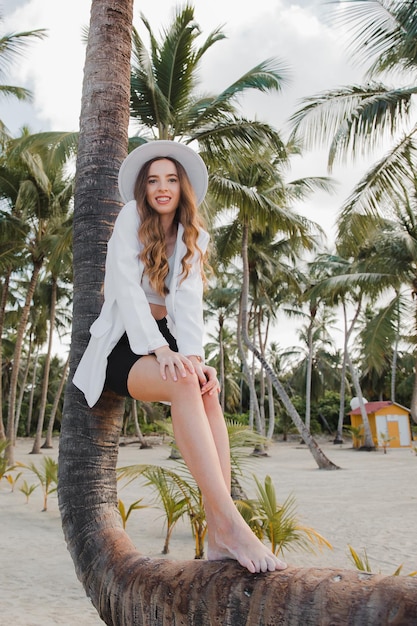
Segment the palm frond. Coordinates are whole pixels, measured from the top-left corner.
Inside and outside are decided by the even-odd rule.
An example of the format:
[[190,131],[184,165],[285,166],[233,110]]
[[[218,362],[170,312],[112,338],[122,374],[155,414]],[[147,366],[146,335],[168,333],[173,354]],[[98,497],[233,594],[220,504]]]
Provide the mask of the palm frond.
[[348,32],[352,41],[347,51],[358,61],[372,61],[367,73],[370,76],[391,70],[398,71],[399,67],[405,70],[416,70],[416,52],[417,14],[414,2],[399,2],[395,0],[380,0],[371,2],[363,0],[344,0],[343,5],[343,11],[336,11],[335,24]]
[[302,100],[303,106],[291,116],[290,121],[293,128],[292,138],[297,139],[302,136],[304,144],[308,149],[330,144],[328,163],[330,168],[338,161],[345,162],[349,154],[354,157],[367,155],[378,146],[388,135],[392,135],[409,120],[410,109],[412,98],[417,92],[417,88],[413,86],[395,89],[389,89],[379,82],[363,85],[355,85],[327,91]]
[[404,195],[404,186],[414,184],[414,163],[417,157],[417,149],[416,140],[417,126],[414,126],[410,133],[403,136],[399,142],[395,144],[387,154],[368,170],[341,208],[339,223],[341,228],[345,228],[344,223],[352,212],[359,212],[374,217],[385,214],[389,215],[392,211],[392,207],[399,197]]
[[45,38],[47,34],[47,30],[43,29],[36,29],[36,30],[11,33],[7,33],[0,38],[0,75],[9,70],[10,66],[14,59],[23,55],[27,49],[31,39],[41,39]]
[[282,87],[289,83],[289,67],[284,63],[279,61],[275,58],[270,58],[260,63],[248,71],[232,84],[217,96],[215,102],[220,102],[229,101],[244,92],[250,89],[254,89],[265,93],[273,91],[280,91]]

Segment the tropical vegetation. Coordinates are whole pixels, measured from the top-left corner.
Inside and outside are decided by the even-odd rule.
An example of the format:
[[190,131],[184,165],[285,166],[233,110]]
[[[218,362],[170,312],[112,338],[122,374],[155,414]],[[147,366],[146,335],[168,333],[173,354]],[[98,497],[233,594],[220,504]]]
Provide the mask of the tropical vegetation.
[[[272,58],[255,66],[218,94],[205,93],[198,82],[201,59],[225,37],[220,27],[203,39],[190,4],[177,10],[171,23],[158,38],[145,16],[141,16],[142,28],[150,43],[134,27],[131,74],[130,115],[137,133],[129,139],[130,148],[152,138],[169,138],[195,144],[210,169],[210,194],[204,210],[213,238],[212,274],[206,295],[206,316],[210,335],[206,347],[208,361],[217,367],[222,384],[221,402],[226,412],[269,437],[304,431],[305,437],[325,431],[341,442],[351,395],[373,399],[388,398],[414,408],[415,383],[413,375],[414,335],[412,302],[406,290],[415,291],[415,229],[413,185],[409,175],[393,188],[394,175],[399,182],[404,144],[395,144],[391,156],[370,171],[340,211],[334,254],[325,251],[326,241],[318,226],[297,214],[292,206],[318,189],[332,191],[331,179],[310,178],[288,182],[292,156],[320,139],[339,136],[343,127],[344,141],[333,140],[329,153],[330,165],[365,146],[375,146],[378,129],[385,130],[394,95],[398,114],[414,93],[411,87],[396,91],[368,88],[361,91],[349,88],[306,99],[306,105],[293,115],[294,137],[287,143],[271,125],[241,117],[238,99],[251,88],[267,93],[284,89],[289,68],[283,62]],[[19,138],[6,137],[1,153],[1,313],[0,436],[13,443],[15,435],[35,435],[32,453],[39,453],[47,419],[46,447],[50,446],[54,426],[58,430],[69,360],[53,353],[57,335],[68,333],[72,295],[72,227],[73,181],[67,166],[76,148],[76,135],[64,132],[33,135],[26,128]],[[369,69],[372,76],[407,64],[410,15],[404,15],[396,3],[383,2],[379,6],[400,25],[404,21],[408,28],[385,34],[399,44],[398,56],[380,42],[382,53]],[[131,423],[132,411],[126,402],[124,432],[154,429],[161,411],[134,403],[140,417]],[[280,349],[275,325],[286,316],[300,320],[298,346]],[[352,2],[351,20],[367,7],[366,33],[377,39],[377,24],[368,3]],[[335,343],[335,333],[328,330],[339,312],[344,312],[345,340],[342,351]],[[324,415],[321,407],[330,393],[334,399],[332,410]],[[362,38],[358,37],[357,54],[363,51]],[[382,179],[391,181],[383,193]],[[28,93],[15,88],[18,98]],[[35,31],[32,36],[42,38],[43,31]],[[377,96],[378,108],[370,106]],[[343,125],[349,114],[352,123]]]
[[[224,38],[219,27],[200,44],[201,32],[190,5],[177,9],[173,20],[158,38],[145,17],[141,16],[146,38],[133,28],[133,0],[116,0],[109,12],[102,1],[92,0],[79,133],[48,133],[2,138],[0,158],[1,355],[0,438],[5,439],[3,470],[13,468],[13,442],[17,434],[35,435],[33,453],[37,453],[46,418],[49,435],[55,424],[61,431],[58,468],[44,456],[44,464],[34,466],[45,500],[54,489],[59,471],[58,494],[65,538],[79,575],[100,615],[109,623],[133,615],[133,602],[168,622],[179,618],[179,608],[166,602],[166,597],[177,597],[179,586],[204,615],[201,623],[215,622],[223,608],[202,601],[212,570],[167,563],[163,574],[157,564],[141,558],[122,529],[141,500],[126,505],[117,495],[116,468],[119,437],[122,427],[138,436],[169,411],[128,403],[107,392],[91,412],[70,383],[66,388],[64,408],[61,400],[68,370],[70,376],[88,338],[88,329],[101,305],[105,246],[120,204],[115,171],[128,150],[148,139],[170,138],[193,144],[206,161],[210,175],[210,193],[203,211],[213,238],[212,275],[207,289],[207,316],[212,318],[217,345],[207,344],[207,359],[217,365],[226,391],[221,402],[234,419],[265,437],[294,432],[307,443],[320,468],[336,468],[321,452],[312,434],[327,424],[331,432],[341,435],[349,397],[388,397],[413,407],[415,336],[410,284],[415,292],[414,169],[412,134],[405,135],[341,209],[336,243],[330,254],[320,229],[297,213],[295,206],[316,190],[332,191],[329,178],[290,181],[291,159],[313,140],[335,131],[330,163],[345,149],[357,154],[365,146],[374,147],[377,129],[395,130],[395,121],[412,112],[413,88],[388,91],[381,85],[349,90],[341,97],[359,96],[356,106],[340,108],[328,97],[322,118],[303,110],[294,115],[294,135],[287,140],[268,123],[244,118],[240,112],[241,96],[252,89],[267,95],[284,90],[287,79],[287,64],[272,58],[259,63],[218,94],[206,94],[198,80],[201,58]],[[376,53],[371,72],[384,72],[397,67],[413,72],[413,34],[417,17],[413,3],[350,1],[343,19],[359,18],[358,49]],[[318,545],[327,545],[313,530],[291,522],[292,500],[280,505],[269,478],[258,482],[259,501],[251,504],[250,523],[279,550],[286,545],[280,522],[301,546],[307,537]],[[198,489],[190,495],[191,481],[175,482],[179,492],[154,468],[146,480],[157,482],[161,503],[169,513],[170,532],[182,508],[171,509],[179,493],[192,520],[197,554],[201,554],[205,525]],[[271,601],[265,604],[267,577],[258,577],[249,600],[240,590],[227,606],[239,611],[256,606],[256,591],[261,599],[257,620],[271,621],[269,613],[284,594],[269,594]],[[274,334],[288,311],[303,319],[303,351],[281,350]],[[66,358],[53,357],[54,330],[68,329],[70,304],[74,310],[69,371]],[[323,322],[342,310],[345,341],[341,352],[323,332]],[[221,579],[223,597],[231,598],[241,580],[226,562]],[[77,176],[75,182],[68,166],[75,155]],[[283,601],[288,608],[293,576]],[[386,16],[375,20],[374,5]],[[128,138],[129,121],[138,133]],[[365,444],[370,445],[364,413]],[[31,486],[23,484],[23,493],[29,498]],[[368,311],[377,311],[378,325]]]

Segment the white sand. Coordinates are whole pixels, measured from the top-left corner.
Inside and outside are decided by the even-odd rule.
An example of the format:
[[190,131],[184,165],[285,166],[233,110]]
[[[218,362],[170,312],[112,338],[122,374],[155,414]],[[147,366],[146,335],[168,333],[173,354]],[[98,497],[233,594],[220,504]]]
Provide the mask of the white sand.
[[[300,521],[321,533],[335,548],[331,551],[327,549],[316,555],[300,552],[290,552],[285,555],[286,560],[298,566],[353,568],[348,553],[348,543],[362,554],[365,547],[373,571],[391,575],[401,563],[405,574],[417,569],[417,549],[415,539],[415,525],[417,506],[417,457],[411,449],[391,449],[386,455],[381,452],[360,452],[352,450],[349,443],[339,447],[323,440],[320,444],[329,458],[344,469],[337,471],[319,471],[314,460],[306,447],[294,442],[276,443],[270,446],[268,458],[247,457],[244,485],[249,496],[256,495],[252,474],[263,480],[267,473],[272,477],[279,501],[283,502],[288,495],[294,494]],[[47,512],[42,512],[43,503],[40,487],[36,489],[26,505],[25,497],[18,489],[20,481],[12,494],[7,480],[0,481],[0,548],[1,560],[0,601],[0,622],[2,626],[88,626],[103,624],[85,594],[75,574],[74,567],[63,538],[56,494],[50,495]],[[160,558],[164,536],[163,517],[156,507],[132,512],[126,530],[142,553]],[[139,463],[172,464],[168,459],[170,449],[165,445],[157,445],[150,449],[142,450],[136,444],[120,447],[119,466]],[[194,558],[194,544],[189,526],[184,521],[174,530],[169,558]],[[57,441],[53,450],[44,451],[42,456],[29,455],[32,441],[22,439],[17,442],[15,458],[24,463],[41,462],[43,455],[57,459]],[[126,505],[142,497],[147,504],[152,502],[152,494],[138,480],[119,492]],[[23,477],[29,482],[36,482],[35,475],[26,471]]]

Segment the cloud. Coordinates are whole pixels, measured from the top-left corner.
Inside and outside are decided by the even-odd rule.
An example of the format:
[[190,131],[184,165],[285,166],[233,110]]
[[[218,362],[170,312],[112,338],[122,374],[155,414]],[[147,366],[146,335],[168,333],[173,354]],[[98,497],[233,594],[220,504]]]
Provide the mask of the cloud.
[[47,29],[47,38],[42,41],[34,40],[19,64],[15,67],[11,77],[19,84],[31,89],[34,95],[33,108],[39,127],[32,130],[74,130],[78,127],[85,48],[81,41],[82,26],[87,26],[89,21],[89,3],[78,0],[67,3],[39,0],[31,0],[4,18],[3,27],[8,32],[18,32],[26,30]]
[[[293,3],[289,0],[259,0],[252,2],[241,0],[210,0],[198,0],[194,3],[196,21],[202,29],[201,44],[214,28],[222,25],[227,39],[217,43],[206,53],[201,73],[201,89],[206,92],[218,92],[233,82],[247,70],[266,58],[275,57],[291,69],[291,84],[284,86],[281,93],[275,95],[251,93],[242,100],[242,113],[270,123],[283,132],[287,130],[286,122],[302,98],[328,88],[360,81],[360,71],[349,64],[340,35],[321,14],[325,6],[317,1]],[[89,24],[90,3],[85,0],[74,0],[64,3],[53,0],[20,0],[17,5],[15,0],[5,6],[3,25],[4,32],[9,32],[44,28],[48,29],[48,39],[32,42],[30,49],[11,75],[11,83],[25,86],[33,90],[34,100],[31,105],[17,103],[3,108],[2,118],[15,134],[22,124],[28,123],[33,133],[43,130],[78,130],[85,51],[81,29]],[[146,16],[157,36],[171,21],[176,6],[169,0],[143,0],[134,11],[134,24],[145,38],[146,32],[140,20],[140,11]],[[327,175],[325,150],[306,154],[295,162],[291,178]],[[335,221],[335,208],[342,203],[339,196],[319,200],[315,211],[310,204],[304,208],[309,213],[318,214],[320,223],[327,225]],[[359,176],[357,169],[340,172],[343,176],[339,193],[346,197],[348,189]]]
[[[287,0],[259,0],[255,3],[238,0],[213,0],[209,3],[199,0],[194,3],[196,20],[202,28],[201,41],[216,27],[222,24],[228,39],[218,43],[207,53],[202,74],[205,89],[217,90],[229,84],[250,67],[267,57],[278,57],[292,68],[293,84],[278,98],[256,96],[245,101],[249,115],[259,111],[259,116],[279,126],[292,110],[297,98],[331,86],[343,76],[350,83],[352,73],[343,58],[343,51],[334,32],[319,19],[316,3],[305,5],[291,3]],[[28,0],[5,16],[4,25],[7,31],[48,28],[47,40],[32,42],[30,50],[13,74],[18,82],[34,90],[34,113],[43,130],[75,130],[78,126],[85,49],[81,39],[82,27],[89,24],[90,3],[83,0],[74,0],[64,3],[53,0]],[[171,20],[174,10],[173,0],[165,0],[155,3],[151,0],[144,0],[134,12],[134,24],[141,28],[140,11],[148,18],[155,32],[159,33]]]

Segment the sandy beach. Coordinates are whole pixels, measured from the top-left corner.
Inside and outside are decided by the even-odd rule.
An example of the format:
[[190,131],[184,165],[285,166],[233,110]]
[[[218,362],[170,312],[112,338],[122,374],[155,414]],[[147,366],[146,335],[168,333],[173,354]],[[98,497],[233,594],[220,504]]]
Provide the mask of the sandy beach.
[[[329,441],[320,441],[320,445],[328,457],[342,469],[335,471],[319,470],[307,447],[294,440],[290,442],[276,442],[269,447],[267,457],[253,458],[248,448],[243,484],[248,495],[255,496],[254,474],[261,480],[269,474],[274,483],[279,501],[283,502],[289,494],[295,497],[297,514],[301,522],[321,533],[333,546],[333,550],[326,549],[316,554],[288,551],[284,556],[289,563],[299,566],[354,568],[349,556],[348,543],[362,554],[365,547],[373,571],[391,575],[401,563],[403,575],[417,569],[417,548],[415,538],[415,525],[417,506],[417,457],[412,449],[390,449],[386,455],[383,451],[361,452],[352,449],[350,441],[336,446]],[[0,623],[4,626],[90,626],[103,624],[76,577],[73,564],[63,538],[56,494],[49,496],[47,513],[42,511],[43,503],[41,489],[37,488],[31,495],[28,504],[19,487],[24,479],[30,484],[38,482],[34,474],[25,470],[13,493],[5,478],[0,483],[0,548],[1,552]],[[127,523],[127,531],[140,552],[160,559],[164,536],[164,521],[160,509],[151,506],[133,512]],[[147,463],[170,466],[176,463],[169,458],[169,446],[158,442],[151,449],[140,449],[137,443],[119,447],[119,466]],[[184,521],[174,531],[169,559],[194,558],[194,544],[189,525]],[[18,439],[14,459],[23,463],[40,463],[45,455],[57,459],[59,442],[54,440],[54,449],[43,451],[43,455],[30,455],[32,444],[31,440]],[[143,503],[153,504],[152,492],[136,481],[121,490],[119,495],[127,505],[143,497]]]

